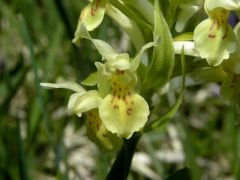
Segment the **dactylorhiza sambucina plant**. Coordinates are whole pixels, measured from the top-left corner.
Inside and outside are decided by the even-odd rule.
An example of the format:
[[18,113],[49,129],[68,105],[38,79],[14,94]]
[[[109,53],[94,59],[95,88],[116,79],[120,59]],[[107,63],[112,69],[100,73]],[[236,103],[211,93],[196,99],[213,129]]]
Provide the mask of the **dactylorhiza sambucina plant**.
[[[185,78],[184,55],[195,56],[190,61],[186,62],[188,67],[194,67],[187,70],[187,78],[194,81],[188,81],[187,85],[195,85],[194,79],[200,79],[202,83],[211,81],[222,83],[220,92],[224,98],[240,107],[240,78],[239,29],[240,25],[239,20],[240,0],[199,0],[169,1],[169,13],[162,12],[167,3],[156,0],[152,1],[144,0],[90,0],[87,6],[82,10],[72,43],[78,46],[86,39],[91,41],[102,57],[102,61],[95,63],[97,70],[80,83],[92,90],[86,91],[82,86],[69,82],[57,84],[47,83],[40,84],[47,88],[62,88],[69,89],[74,91],[69,100],[68,109],[81,118],[84,113],[87,120],[88,137],[102,149],[107,150],[117,150],[121,149],[109,174],[109,179],[119,178],[126,179],[138,139],[144,133],[135,132],[147,132],[159,127],[172,118],[181,104],[185,85]],[[127,53],[118,53],[107,43],[101,40],[92,38],[89,33],[99,27],[106,15],[113,19],[127,34],[138,54],[132,59]],[[180,94],[176,101],[162,117],[155,117],[150,109],[155,107],[149,108],[153,96],[164,89],[166,94],[173,88],[176,78],[179,85],[177,89],[181,88]],[[179,34],[173,39],[172,34],[183,32],[189,21],[203,7],[208,18],[200,22],[196,19],[196,27],[189,27],[194,32]],[[233,26],[230,21],[234,12],[238,20]],[[178,17],[170,17],[171,13],[179,15]],[[152,48],[150,52],[144,53],[148,48]],[[183,67],[179,68],[179,60],[181,61]],[[152,113],[151,121],[147,123],[149,117]],[[182,11],[178,14],[178,5]],[[180,57],[175,58],[175,54],[180,54]],[[172,28],[175,22],[175,32]],[[144,55],[145,60],[140,59]],[[198,65],[195,61],[201,61]]]
[[[89,75],[81,84],[87,86],[91,86],[93,90],[85,91],[82,86],[70,82],[57,84],[47,83],[41,83],[41,85],[47,88],[64,88],[72,90],[76,92],[69,98],[68,109],[80,117],[82,113],[86,114],[88,135],[90,139],[98,145],[101,149],[108,150],[117,150],[121,148],[115,161],[108,175],[108,179],[126,179],[137,143],[142,134],[158,126],[159,117],[146,126],[150,113],[151,96],[157,89],[165,85],[170,78],[174,62],[174,52],[171,34],[164,18],[160,10],[159,2],[152,3],[144,0],[122,1],[92,0],[81,13],[73,41],[74,44],[78,46],[85,39],[90,40],[94,45],[102,57],[102,61],[95,63],[97,71]],[[89,33],[101,24],[105,13],[114,20],[128,35],[135,48],[138,53],[134,58],[130,58],[127,53],[118,53],[107,43],[101,40],[92,38]],[[135,15],[129,11],[130,6],[141,14]],[[182,95],[173,111],[175,112],[181,101]],[[150,47],[151,51],[144,53]],[[175,114],[171,112],[169,117]]]
[[123,53],[119,54],[115,52],[111,46],[105,42],[97,39],[92,39],[87,30],[84,24],[82,24],[79,31],[82,38],[90,39],[101,55],[104,63],[96,62],[97,72],[89,76],[83,83],[83,84],[92,86],[97,84],[98,90],[85,91],[81,86],[73,83],[52,84],[50,83],[41,83],[42,86],[50,88],[65,88],[70,89],[76,92],[69,99],[68,107],[72,112],[81,117],[82,113],[86,113],[88,121],[87,126],[91,139],[98,144],[101,144],[101,148],[112,150],[118,148],[120,143],[120,138],[130,138],[134,132],[141,130],[147,121],[149,114],[149,106],[142,96],[137,93],[138,78],[136,72],[136,71],[139,66],[141,57],[147,48],[154,46],[154,42],[146,44],[132,60],[127,53]]

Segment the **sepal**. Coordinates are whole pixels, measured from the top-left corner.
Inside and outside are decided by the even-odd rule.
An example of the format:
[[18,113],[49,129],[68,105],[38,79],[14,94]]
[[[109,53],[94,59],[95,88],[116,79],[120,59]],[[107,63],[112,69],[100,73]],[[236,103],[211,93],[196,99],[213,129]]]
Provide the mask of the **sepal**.
[[98,107],[102,101],[102,99],[98,92],[94,90],[92,90],[85,93],[75,93],[71,95],[68,104],[68,109],[72,111],[74,113],[80,117],[81,117],[82,113],[94,109]]

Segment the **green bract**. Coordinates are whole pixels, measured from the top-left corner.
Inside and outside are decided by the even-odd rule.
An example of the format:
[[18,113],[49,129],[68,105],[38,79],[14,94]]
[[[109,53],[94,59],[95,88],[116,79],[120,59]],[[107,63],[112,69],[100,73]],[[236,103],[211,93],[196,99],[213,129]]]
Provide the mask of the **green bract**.
[[157,89],[161,88],[167,83],[171,76],[174,65],[174,60],[175,58],[174,53],[173,42],[170,30],[165,20],[163,15],[160,10],[159,1],[156,0],[154,4],[154,26],[153,37],[156,42],[156,44],[153,49],[152,58],[147,69],[146,74],[144,78],[144,87],[142,90],[147,98],[150,98],[151,94]]
[[230,27],[228,23],[229,11],[239,9],[239,2],[231,0],[227,1],[223,0],[218,1],[212,0],[206,0],[204,5],[206,13],[208,14],[209,18],[203,21],[195,28],[194,35],[194,39],[195,45],[199,53],[200,57],[205,58],[210,65],[216,66],[220,64],[224,59],[228,59],[231,53],[235,52],[236,46],[236,37],[233,32],[232,28]]

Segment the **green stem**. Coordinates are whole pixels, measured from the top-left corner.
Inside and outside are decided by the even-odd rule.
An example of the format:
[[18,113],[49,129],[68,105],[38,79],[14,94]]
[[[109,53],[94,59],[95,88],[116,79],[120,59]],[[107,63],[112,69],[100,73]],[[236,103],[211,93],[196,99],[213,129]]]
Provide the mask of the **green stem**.
[[5,116],[5,112],[7,112],[9,107],[9,105],[11,101],[11,100],[17,92],[20,87],[25,79],[26,75],[29,70],[29,67],[22,67],[22,70],[19,72],[18,73],[15,78],[11,78],[11,86],[9,90],[8,88],[8,92],[5,96],[3,101],[0,105],[0,120],[4,114]]
[[126,180],[129,173],[130,168],[132,159],[138,142],[141,136],[141,135],[139,132],[138,134],[134,134],[129,140],[125,140],[124,144],[122,147],[122,148],[118,154],[118,155],[107,176],[106,180]]
[[32,40],[29,33],[28,27],[23,16],[19,16],[19,26],[22,36],[22,38],[25,42],[28,47],[32,64],[32,68],[34,75],[34,81],[35,85],[36,95],[38,99],[40,110],[43,116],[43,119],[47,135],[49,142],[49,144],[53,150],[54,154],[55,153],[55,167],[57,172],[59,172],[59,164],[56,164],[58,162],[60,162],[56,159],[58,158],[57,153],[53,139],[53,137],[51,133],[49,125],[49,121],[47,113],[46,108],[44,105],[43,99],[43,94],[40,87],[40,80],[37,71],[37,64],[34,49],[33,45]]
[[21,119],[17,119],[17,144],[18,150],[19,166],[19,171],[21,180],[28,180],[28,176],[27,169],[26,160],[24,151],[23,142],[21,135],[20,120]]
[[62,1],[63,0],[54,0],[55,5],[59,15],[60,15],[62,21],[64,25],[69,38],[71,39],[75,36],[72,35],[74,35],[74,31],[71,24],[67,14],[67,12]]

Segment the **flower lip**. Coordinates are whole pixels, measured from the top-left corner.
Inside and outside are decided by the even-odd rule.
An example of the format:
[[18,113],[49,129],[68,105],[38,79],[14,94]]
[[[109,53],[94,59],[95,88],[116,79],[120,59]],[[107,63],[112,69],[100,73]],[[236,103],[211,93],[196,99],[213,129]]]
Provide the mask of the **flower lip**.
[[133,133],[138,131],[144,126],[148,119],[149,113],[149,107],[147,103],[144,99],[144,98],[137,94],[133,92],[129,92],[131,93],[123,94],[110,94],[105,97],[103,101],[99,107],[99,113],[101,118],[103,122],[106,127],[110,132],[115,133],[120,137],[124,138],[128,138],[127,139],[131,137]]

